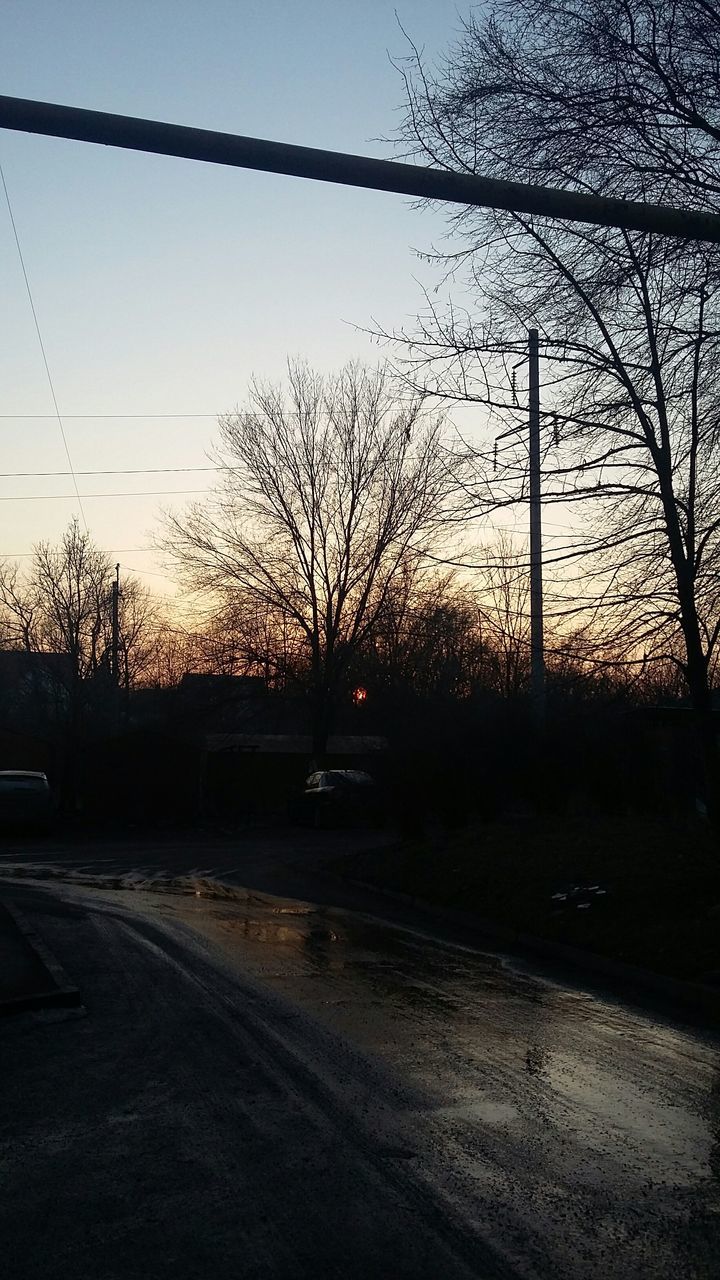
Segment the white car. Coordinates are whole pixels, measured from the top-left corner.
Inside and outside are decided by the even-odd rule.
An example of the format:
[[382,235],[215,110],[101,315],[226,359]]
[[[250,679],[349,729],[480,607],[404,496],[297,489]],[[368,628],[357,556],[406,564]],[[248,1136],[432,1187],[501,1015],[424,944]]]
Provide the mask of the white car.
[[44,827],[49,823],[52,811],[52,796],[46,774],[41,772],[14,770],[0,771],[0,822],[3,826]]

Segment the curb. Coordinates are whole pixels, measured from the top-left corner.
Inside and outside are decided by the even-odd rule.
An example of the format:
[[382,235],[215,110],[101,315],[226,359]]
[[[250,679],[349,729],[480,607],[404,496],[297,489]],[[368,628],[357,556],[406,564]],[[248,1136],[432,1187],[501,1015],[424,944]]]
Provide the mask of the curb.
[[48,985],[45,990],[0,1001],[0,1016],[42,1008],[53,1007],[79,1007],[82,1003],[80,991],[72,982],[45,943],[33,929],[17,906],[4,899],[3,905],[26,943],[34,953],[47,973]]
[[534,957],[568,966],[591,978],[597,977],[609,980],[626,994],[630,992],[654,996],[671,1003],[678,1012],[699,1014],[720,1022],[720,988],[673,978],[639,967],[631,965],[582,949],[544,939],[461,910],[437,907],[426,900],[413,895],[380,887],[371,882],[337,876],[340,880],[386,899],[414,907],[440,923],[444,922],[462,927],[499,946]]

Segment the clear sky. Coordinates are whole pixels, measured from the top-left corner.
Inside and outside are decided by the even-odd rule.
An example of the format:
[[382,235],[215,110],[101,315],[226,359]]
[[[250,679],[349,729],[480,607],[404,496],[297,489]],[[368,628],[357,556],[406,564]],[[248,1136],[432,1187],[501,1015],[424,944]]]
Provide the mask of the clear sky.
[[[0,131],[0,154],[75,470],[203,467],[214,418],[78,418],[82,414],[216,414],[242,403],[249,374],[281,377],[287,353],[302,355],[328,370],[353,357],[376,361],[379,351],[352,327],[376,317],[390,327],[413,315],[421,300],[413,276],[424,275],[411,246],[426,247],[442,233],[442,217],[395,196]],[[378,139],[392,131],[403,88],[387,56],[405,51],[395,14],[431,59],[450,42],[457,24],[456,0],[121,0],[4,0],[0,10],[0,73],[3,93],[388,158],[392,150]],[[0,268],[3,300],[0,339],[1,472],[68,470],[57,420],[5,416],[52,413],[52,403],[4,198],[0,192]],[[86,497],[88,527],[103,547],[162,591],[157,561],[149,546],[159,504],[182,504],[180,497]],[[3,501],[0,553],[23,554],[40,538],[58,539],[77,506],[73,500],[34,500],[31,495],[72,494],[70,478],[2,477],[0,496],[25,495],[22,501]],[[212,476],[201,473],[78,477],[82,494],[205,488]]]

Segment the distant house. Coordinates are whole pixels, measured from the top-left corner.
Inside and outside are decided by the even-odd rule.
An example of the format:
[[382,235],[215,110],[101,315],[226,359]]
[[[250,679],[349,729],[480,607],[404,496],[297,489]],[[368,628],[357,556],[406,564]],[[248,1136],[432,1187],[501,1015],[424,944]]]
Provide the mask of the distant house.
[[6,720],[20,720],[31,723],[56,719],[64,713],[68,706],[72,681],[72,666],[70,656],[64,653],[37,653],[20,650],[0,650],[0,707]]
[[244,728],[250,716],[253,724],[263,717],[272,701],[261,678],[255,677],[197,673],[185,673],[177,686],[141,688],[131,691],[128,704],[129,722],[134,728],[153,728],[167,730],[195,738],[213,730]]
[[211,706],[219,701],[234,700],[241,698],[263,696],[267,690],[263,678],[256,676],[188,672],[181,678],[178,688],[179,695]]
[[72,668],[68,655],[60,653],[33,653],[21,650],[0,650],[0,767],[7,769],[22,769],[41,770],[56,776],[60,770],[59,756],[70,699]]

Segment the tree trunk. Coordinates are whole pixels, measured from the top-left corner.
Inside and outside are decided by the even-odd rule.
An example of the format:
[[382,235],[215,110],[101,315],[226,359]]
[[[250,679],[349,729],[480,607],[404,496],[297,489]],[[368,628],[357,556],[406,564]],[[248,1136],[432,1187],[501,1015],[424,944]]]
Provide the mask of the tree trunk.
[[326,684],[318,683],[313,692],[312,741],[312,751],[314,768],[320,769],[324,766],[327,753],[327,745],[332,723],[332,695]]
[[671,558],[675,575],[680,606],[680,618],[686,653],[686,677],[693,711],[698,757],[696,788],[706,807],[707,815],[716,832],[720,837],[720,811],[719,758],[708,667],[708,657],[704,650],[697,610],[695,576],[690,552],[686,553],[679,524],[678,511],[673,488],[673,479],[668,460],[669,454],[667,450],[656,461]]
[[693,711],[700,766],[698,782],[701,795],[706,807],[708,818],[720,837],[720,755],[718,751],[717,734],[706,662],[698,637],[698,643],[691,645],[686,642],[688,655],[687,678]]
[[707,656],[704,651],[693,594],[686,583],[681,585],[680,596],[683,607],[681,622],[686,651],[686,676],[693,713],[698,756],[697,781],[696,789],[705,804],[708,818],[720,837],[720,775],[716,725],[714,720],[712,692],[709,679]]

